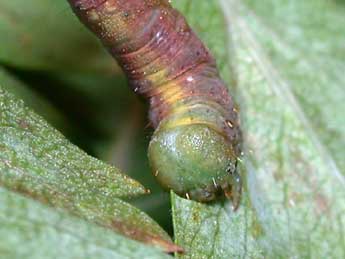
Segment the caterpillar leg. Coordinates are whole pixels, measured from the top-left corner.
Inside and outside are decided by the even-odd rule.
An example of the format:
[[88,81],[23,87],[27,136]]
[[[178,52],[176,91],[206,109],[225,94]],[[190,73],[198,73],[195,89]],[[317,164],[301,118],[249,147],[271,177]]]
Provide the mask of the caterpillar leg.
[[224,194],[228,199],[232,201],[232,207],[234,211],[238,209],[241,200],[242,188],[242,179],[240,174],[238,170],[238,168],[236,168],[234,172],[232,172],[231,184],[227,184],[223,186],[222,185],[222,189],[224,193]]

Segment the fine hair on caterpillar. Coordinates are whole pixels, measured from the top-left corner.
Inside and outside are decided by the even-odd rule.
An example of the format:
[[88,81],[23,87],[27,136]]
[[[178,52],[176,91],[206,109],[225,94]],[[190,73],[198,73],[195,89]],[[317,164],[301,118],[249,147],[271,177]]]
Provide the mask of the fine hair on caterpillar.
[[238,207],[241,191],[241,178],[237,168],[237,160],[241,152],[241,135],[237,111],[225,85],[219,75],[215,60],[209,51],[188,25],[185,19],[177,10],[173,9],[168,0],[69,0],[74,11],[85,25],[98,37],[124,70],[133,90],[147,99],[150,105],[149,116],[150,121],[155,130],[148,147],[148,155],[153,174],[165,189],[172,190],[180,196],[202,202],[214,201],[218,196],[225,196],[232,200],[234,209]]

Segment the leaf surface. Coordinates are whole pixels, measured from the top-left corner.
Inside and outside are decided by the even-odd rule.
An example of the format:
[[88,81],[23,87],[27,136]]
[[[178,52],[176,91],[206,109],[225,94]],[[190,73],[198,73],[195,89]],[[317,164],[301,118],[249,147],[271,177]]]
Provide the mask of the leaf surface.
[[28,89],[26,85],[20,81],[12,74],[5,69],[0,66],[0,83],[3,88],[9,92],[12,93],[21,99],[24,100],[26,105],[28,106],[47,120],[56,128],[63,128],[66,122],[64,116],[52,105],[41,96],[37,93],[33,91]]
[[20,193],[56,208],[62,208],[74,215],[94,222],[109,229],[119,232],[131,238],[161,247],[168,251],[177,249],[171,241],[169,236],[150,218],[146,214],[120,199],[133,197],[147,193],[146,189],[137,182],[127,177],[115,168],[89,156],[67,140],[57,131],[50,126],[39,116],[26,107],[24,103],[0,87],[0,185],[10,190]]
[[[345,254],[344,236],[345,232],[345,198],[343,157],[344,153],[343,142],[345,134],[343,118],[340,114],[344,103],[343,79],[340,75],[344,62],[345,51],[339,38],[343,33],[342,21],[345,8],[337,1],[253,1],[219,0],[227,26],[210,26],[217,16],[221,20],[222,14],[213,2],[195,4],[192,0],[178,4],[216,56],[223,76],[229,84],[230,91],[236,98],[241,110],[242,127],[245,137],[245,154],[242,165],[246,183],[241,206],[237,212],[231,212],[229,204],[220,202],[209,205],[205,205],[186,200],[172,195],[173,212],[176,241],[186,249],[186,254],[178,257],[188,258],[343,258]],[[219,40],[219,35],[228,35],[228,39]],[[196,25],[197,17],[205,17]]]
[[3,188],[0,186],[0,218],[1,222],[0,233],[1,238],[0,247],[0,253],[3,258],[49,259],[58,258],[71,258],[75,259],[80,258],[133,258],[162,259],[171,257],[154,248],[129,239],[91,223],[69,215],[65,212],[56,210]]

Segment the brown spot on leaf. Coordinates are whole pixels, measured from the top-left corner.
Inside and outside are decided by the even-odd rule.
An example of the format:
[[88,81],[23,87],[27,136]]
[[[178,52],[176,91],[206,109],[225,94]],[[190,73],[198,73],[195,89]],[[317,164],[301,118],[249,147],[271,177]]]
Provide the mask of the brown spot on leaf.
[[198,212],[197,211],[193,211],[192,216],[194,222],[199,222],[200,221],[200,217]]
[[118,221],[114,218],[111,225],[114,229],[128,237],[138,241],[142,242],[156,246],[161,247],[165,252],[170,253],[176,252],[181,253],[185,250],[184,249],[178,246],[171,241],[172,240],[164,239],[157,235],[151,234],[153,233],[148,233],[142,229],[136,227],[131,224],[122,221]]
[[24,120],[20,120],[18,123],[19,126],[23,129],[29,129],[29,125],[30,126],[28,122]]
[[329,211],[329,207],[330,207],[328,199],[323,195],[319,193],[318,192],[315,196],[315,199],[316,211],[318,215],[326,213]]

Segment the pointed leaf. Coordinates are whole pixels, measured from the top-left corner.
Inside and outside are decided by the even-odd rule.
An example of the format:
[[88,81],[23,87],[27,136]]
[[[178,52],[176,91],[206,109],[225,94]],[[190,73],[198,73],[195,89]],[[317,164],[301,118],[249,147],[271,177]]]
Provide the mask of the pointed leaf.
[[89,156],[75,146],[71,144],[58,132],[52,128],[39,116],[26,107],[23,102],[17,99],[0,87],[0,185],[57,208],[63,208],[73,214],[92,221],[137,240],[163,247],[166,251],[173,251],[177,249],[171,241],[168,235],[150,218],[144,213],[119,199],[133,197],[147,192],[139,183],[122,174],[118,170],[99,161]]
[[0,186],[0,218],[1,222],[0,233],[1,240],[0,245],[0,249],[1,257],[10,259],[15,258],[38,259],[69,258],[73,259],[80,258],[145,258],[149,259],[154,258],[160,259],[167,258],[171,258],[158,250],[121,236],[113,232],[78,218],[71,216],[64,212],[55,210],[30,199],[9,191]]

